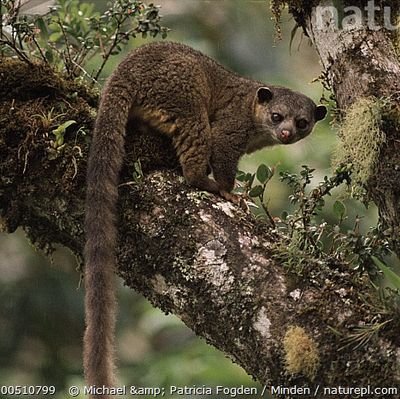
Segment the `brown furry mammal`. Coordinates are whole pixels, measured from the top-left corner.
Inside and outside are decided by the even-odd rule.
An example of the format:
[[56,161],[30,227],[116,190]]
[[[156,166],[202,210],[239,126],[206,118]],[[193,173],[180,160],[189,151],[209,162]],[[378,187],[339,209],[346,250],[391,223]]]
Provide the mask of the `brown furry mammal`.
[[[141,47],[135,50],[117,67],[104,88],[95,126],[87,173],[86,243],[85,252],[86,321],[87,325],[84,342],[84,361],[85,375],[88,386],[109,387],[114,385],[114,348],[115,300],[114,287],[115,252],[117,231],[116,210],[119,176],[124,156],[125,130],[128,120],[142,121],[172,139],[186,181],[194,187],[221,195],[236,202],[238,198],[230,193],[234,186],[237,165],[240,157],[263,147],[280,143],[287,144],[293,143],[310,134],[316,122],[326,117],[325,106],[318,106],[308,97],[285,88],[270,86],[237,75],[206,56],[185,45],[167,42],[159,42]],[[211,167],[214,179],[207,176]],[[95,396],[105,398],[109,396],[100,394]]]

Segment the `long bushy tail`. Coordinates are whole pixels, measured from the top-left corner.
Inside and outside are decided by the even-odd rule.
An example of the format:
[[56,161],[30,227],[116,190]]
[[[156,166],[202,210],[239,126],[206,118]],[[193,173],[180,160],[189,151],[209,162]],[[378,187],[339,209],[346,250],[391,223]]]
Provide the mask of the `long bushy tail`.
[[[116,267],[115,255],[117,234],[116,207],[118,192],[119,175],[124,156],[124,143],[125,129],[132,101],[131,94],[126,88],[120,87],[111,78],[104,90],[97,117],[94,132],[89,158],[87,172],[86,215],[85,224],[86,238],[85,253],[85,301],[86,329],[84,339],[84,372],[87,386],[108,387],[114,386],[115,382],[114,371],[115,354],[114,343],[116,308],[114,272]],[[108,395],[92,395],[91,398],[108,398]]]

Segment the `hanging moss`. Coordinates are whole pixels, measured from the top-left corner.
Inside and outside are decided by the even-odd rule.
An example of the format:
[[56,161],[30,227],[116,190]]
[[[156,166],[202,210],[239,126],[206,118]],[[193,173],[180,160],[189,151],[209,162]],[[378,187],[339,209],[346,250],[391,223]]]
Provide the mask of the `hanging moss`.
[[320,1],[318,0],[271,0],[270,4],[270,8],[275,22],[275,27],[276,35],[280,40],[281,36],[281,29],[280,25],[282,12],[285,7],[288,7],[289,12],[291,13],[299,26],[305,26],[305,20],[306,16],[310,15],[311,11],[313,7],[318,5]]
[[352,164],[353,168],[353,182],[360,186],[365,186],[369,180],[374,174],[382,147],[386,142],[386,135],[381,129],[382,121],[386,113],[387,103],[386,101],[373,98],[361,98],[353,104],[347,112],[338,134],[341,140],[336,149],[333,156],[333,169],[345,164]]

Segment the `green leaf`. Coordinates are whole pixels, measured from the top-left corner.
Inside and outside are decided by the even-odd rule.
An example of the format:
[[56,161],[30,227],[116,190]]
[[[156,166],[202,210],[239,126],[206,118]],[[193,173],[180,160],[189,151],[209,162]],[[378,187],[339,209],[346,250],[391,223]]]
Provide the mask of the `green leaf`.
[[297,32],[299,30],[300,26],[300,25],[296,23],[296,24],[293,29],[292,28],[290,40],[289,47],[290,55],[291,53],[292,45]]
[[334,203],[333,207],[333,211],[335,215],[339,220],[343,220],[347,212],[346,207],[344,203],[338,200]]
[[261,164],[258,168],[256,174],[257,178],[260,182],[261,184],[265,184],[271,179],[272,175],[272,171],[267,165],[263,164]]
[[236,179],[241,182],[247,181],[246,180],[246,173],[242,171],[238,171],[236,175]]
[[59,126],[57,129],[57,130],[59,129],[64,131],[70,126],[77,123],[75,120],[69,120]]
[[70,120],[60,125],[55,129],[52,130],[52,133],[55,135],[56,139],[57,146],[61,146],[64,142],[64,135],[67,128],[73,124],[77,124],[75,120]]
[[49,37],[49,41],[52,42],[56,42],[62,38],[62,33],[60,32],[56,32],[52,33]]
[[40,35],[43,39],[47,41],[49,36],[49,33],[46,24],[43,19],[42,17],[41,17],[37,19],[38,28],[40,29]]
[[255,178],[255,174],[249,173],[247,173],[245,179],[245,180],[248,184],[250,188],[253,184]]
[[48,61],[50,64],[55,63],[54,56],[53,52],[49,49],[45,51],[45,56]]
[[262,186],[258,185],[250,189],[249,196],[253,198],[258,197],[262,195],[264,191],[264,188]]
[[374,256],[372,256],[372,260],[376,265],[383,273],[386,278],[394,288],[400,291],[400,276],[384,264],[384,263]]

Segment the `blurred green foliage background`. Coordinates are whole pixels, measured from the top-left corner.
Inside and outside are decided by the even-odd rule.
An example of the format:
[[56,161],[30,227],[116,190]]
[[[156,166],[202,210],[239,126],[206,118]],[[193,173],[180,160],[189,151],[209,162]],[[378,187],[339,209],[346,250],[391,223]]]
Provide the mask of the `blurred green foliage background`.
[[[79,286],[80,275],[76,270],[76,260],[61,247],[51,260],[32,250],[21,230],[12,235],[0,234],[0,380],[2,385],[31,384],[55,385],[59,393],[57,398],[67,397],[63,390],[72,384],[83,386],[82,372],[81,344],[84,327],[83,291]],[[318,102],[321,97],[330,98],[319,83],[311,83],[320,75],[321,69],[315,52],[306,37],[299,31],[290,47],[290,32],[295,22],[285,13],[282,19],[283,41],[275,40],[274,22],[267,1],[235,0],[204,1],[200,0],[159,0],[163,17],[162,23],[171,29],[167,39],[188,44],[204,52],[237,72],[268,83],[279,84],[304,92]],[[118,345],[119,375],[123,384],[140,386],[199,385],[254,386],[254,382],[240,368],[196,336],[172,315],[166,316],[149,305],[140,295],[120,285],[118,328]],[[240,169],[254,172],[261,162],[281,170],[297,172],[304,163],[315,169],[315,181],[319,181],[330,172],[330,157],[337,138],[327,119],[318,126],[311,136],[295,145],[264,150],[242,159]],[[279,181],[277,172],[268,190],[269,208],[272,215],[279,215],[284,210],[290,208],[288,187]],[[376,222],[376,210],[372,207],[368,211],[353,201],[347,203],[349,216],[365,215],[362,225],[365,229]],[[113,57],[103,72],[103,78],[109,75],[121,57]],[[322,217],[329,222],[334,219],[329,202]],[[137,38],[128,45],[133,48],[147,41]],[[105,1],[95,1],[98,10],[105,9]],[[95,57],[91,62],[93,70],[101,60]],[[345,193],[338,192],[338,197],[344,199]]]

